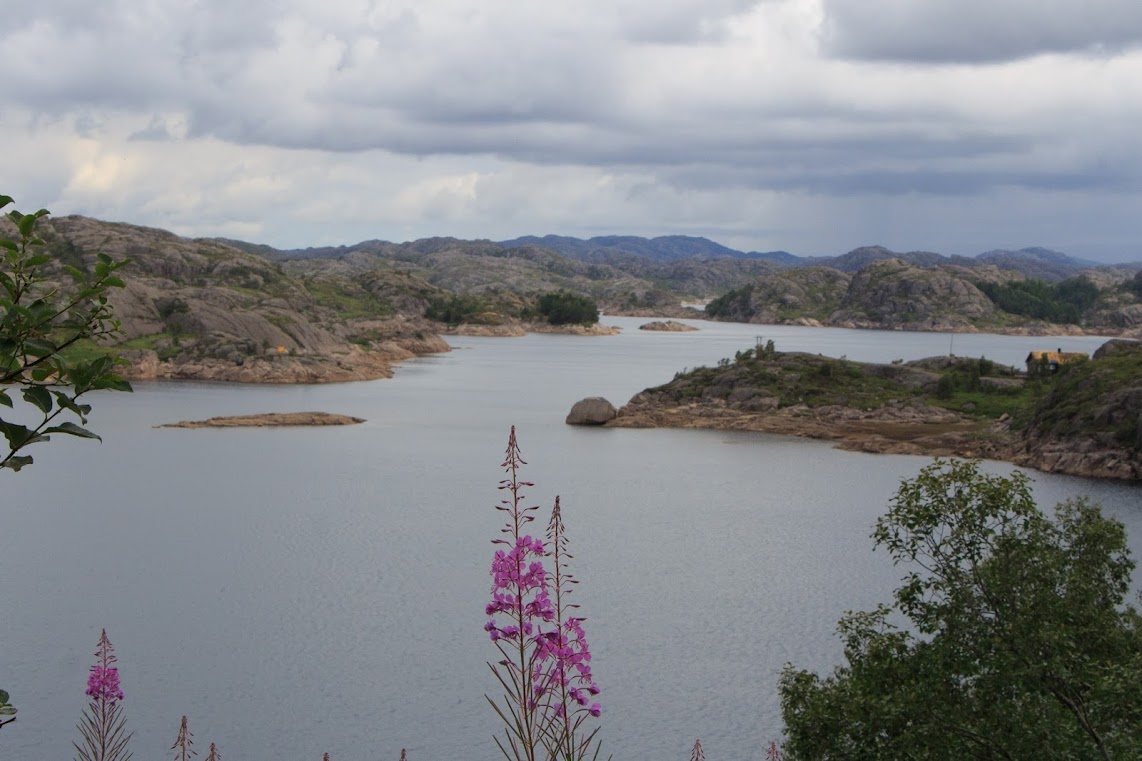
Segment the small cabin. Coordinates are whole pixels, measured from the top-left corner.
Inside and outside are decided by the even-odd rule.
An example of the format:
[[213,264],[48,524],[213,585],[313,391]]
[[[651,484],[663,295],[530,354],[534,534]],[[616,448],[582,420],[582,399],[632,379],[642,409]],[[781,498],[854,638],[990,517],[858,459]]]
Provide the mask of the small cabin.
[[1055,373],[1061,365],[1073,362],[1086,360],[1090,357],[1084,352],[1065,352],[1060,348],[1054,351],[1044,350],[1031,351],[1026,358],[1027,374],[1032,375],[1042,372]]

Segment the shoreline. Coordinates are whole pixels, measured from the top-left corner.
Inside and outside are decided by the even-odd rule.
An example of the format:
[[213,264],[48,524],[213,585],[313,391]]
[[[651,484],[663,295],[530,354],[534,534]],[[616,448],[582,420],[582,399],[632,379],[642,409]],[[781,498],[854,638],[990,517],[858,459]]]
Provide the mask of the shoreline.
[[790,414],[713,416],[682,408],[659,410],[655,413],[631,412],[624,406],[617,417],[603,426],[618,428],[668,428],[743,431],[831,441],[836,449],[876,454],[996,460],[1048,473],[1137,483],[1142,482],[1142,466],[1117,452],[1082,451],[1083,448],[1051,447],[1035,450],[1017,437],[1004,422],[989,423],[965,419],[941,422],[879,420],[872,417],[837,421],[837,412],[849,408],[820,408],[812,416],[796,410]]

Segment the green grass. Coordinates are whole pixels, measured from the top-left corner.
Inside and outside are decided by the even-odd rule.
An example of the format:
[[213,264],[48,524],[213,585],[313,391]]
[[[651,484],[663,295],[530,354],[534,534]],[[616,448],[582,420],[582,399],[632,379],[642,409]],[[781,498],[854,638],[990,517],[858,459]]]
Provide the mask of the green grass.
[[154,350],[156,343],[163,339],[171,339],[170,334],[160,333],[147,336],[139,337],[115,345],[100,344],[88,339],[84,339],[73,344],[60,353],[68,362],[77,362],[88,361],[105,356],[118,354],[123,351],[132,350]]
[[[1016,390],[992,390],[982,389],[971,391],[957,391],[948,399],[935,398],[930,400],[934,406],[939,406],[958,412],[964,412],[975,417],[985,419],[995,419],[1007,414],[1015,418],[1024,417],[1037,396],[1030,388],[1021,388]],[[974,410],[965,410],[965,405],[974,405]]]
[[318,304],[331,309],[343,318],[371,318],[387,316],[393,312],[391,306],[364,290],[337,281],[321,279],[312,279],[305,282],[306,289]]

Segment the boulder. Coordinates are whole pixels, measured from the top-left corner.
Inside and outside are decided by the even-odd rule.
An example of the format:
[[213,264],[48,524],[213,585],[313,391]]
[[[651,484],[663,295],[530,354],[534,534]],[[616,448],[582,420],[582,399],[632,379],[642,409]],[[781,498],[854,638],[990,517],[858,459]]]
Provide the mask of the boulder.
[[617,416],[617,410],[609,401],[602,397],[588,397],[574,404],[565,421],[569,425],[603,425]]

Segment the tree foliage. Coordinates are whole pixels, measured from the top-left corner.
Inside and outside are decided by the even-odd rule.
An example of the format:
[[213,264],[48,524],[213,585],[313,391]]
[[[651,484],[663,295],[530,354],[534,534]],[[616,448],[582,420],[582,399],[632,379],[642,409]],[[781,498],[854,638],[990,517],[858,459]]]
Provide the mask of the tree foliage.
[[537,310],[551,325],[572,324],[578,324],[589,325],[597,323],[599,318],[599,311],[596,302],[585,296],[562,291],[555,293],[550,293],[540,296],[537,303]]
[[753,285],[747,285],[738,289],[730,291],[712,300],[706,305],[704,310],[707,316],[717,319],[722,319],[745,322],[755,314],[751,301],[753,290]]
[[[14,210],[5,215],[14,236],[0,239],[0,405],[12,409],[17,419],[0,418],[0,431],[8,444],[6,453],[0,447],[0,468],[18,470],[34,461],[22,451],[28,446],[48,440],[53,433],[98,439],[97,435],[83,427],[91,407],[77,400],[89,391],[105,389],[129,391],[131,386],[114,372],[116,360],[108,356],[79,360],[70,359],[68,350],[80,342],[116,335],[119,327],[106,298],[109,289],[124,286],[116,272],[127,262],[114,262],[105,254],[99,254],[90,272],[54,260],[44,249],[44,242],[36,235],[37,222],[48,214],[45,209],[26,215]],[[13,203],[9,196],[0,196],[0,209]]]
[[979,287],[999,308],[1009,313],[1056,323],[1080,323],[1084,314],[1095,302],[1099,295],[1099,289],[1095,284],[1083,277],[1074,277],[1056,284],[1051,284],[1041,280],[1032,279],[1001,284],[993,283],[983,283]]
[[483,300],[476,296],[467,294],[451,294],[451,295],[434,298],[430,301],[425,311],[425,318],[453,325],[468,321],[475,316],[489,309]]
[[1134,278],[1126,283],[1126,288],[1136,295],[1137,297],[1142,298],[1142,269],[1135,274]]
[[1136,759],[1142,742],[1142,620],[1134,608],[1124,605],[1132,570],[1123,526],[1083,499],[1059,504],[1052,521],[1034,505],[1027,477],[1018,472],[1007,478],[980,473],[978,463],[937,461],[902,486],[873,534],[877,546],[887,549],[895,563],[911,567],[890,606],[846,615],[839,624],[847,663],[825,678],[787,666],[781,678],[782,709],[787,727],[788,759]]

